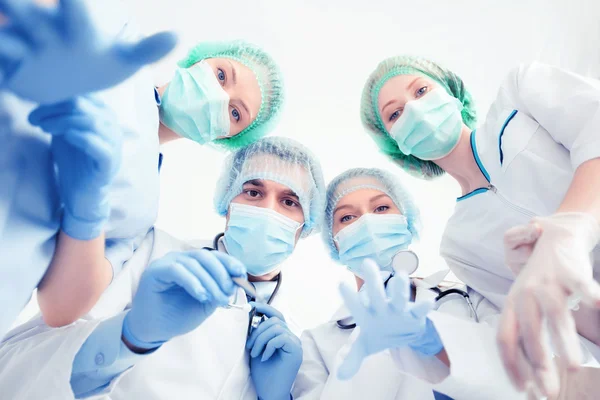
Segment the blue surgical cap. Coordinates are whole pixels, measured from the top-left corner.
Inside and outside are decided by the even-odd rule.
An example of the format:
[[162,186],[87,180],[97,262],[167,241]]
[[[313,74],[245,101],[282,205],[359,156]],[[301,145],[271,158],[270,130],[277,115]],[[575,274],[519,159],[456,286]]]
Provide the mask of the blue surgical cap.
[[218,182],[214,198],[214,202],[217,212],[223,216],[227,214],[231,201],[243,191],[243,186],[246,182],[257,179],[273,181],[288,187],[297,194],[303,210],[305,220],[301,237],[305,237],[319,230],[322,218],[325,189],[325,185],[320,164],[310,150],[301,144],[291,139],[280,137],[268,137],[251,144],[228,156],[224,164],[221,176]]
[[328,185],[326,195],[326,203],[322,236],[333,260],[339,261],[339,253],[334,243],[333,230],[334,218],[334,212],[339,201],[347,195],[355,191],[363,189],[372,189],[380,191],[388,195],[406,218],[408,223],[408,228],[411,233],[414,241],[418,239],[421,228],[420,212],[408,190],[402,184],[399,177],[381,169],[373,168],[355,168],[346,171],[338,176]]

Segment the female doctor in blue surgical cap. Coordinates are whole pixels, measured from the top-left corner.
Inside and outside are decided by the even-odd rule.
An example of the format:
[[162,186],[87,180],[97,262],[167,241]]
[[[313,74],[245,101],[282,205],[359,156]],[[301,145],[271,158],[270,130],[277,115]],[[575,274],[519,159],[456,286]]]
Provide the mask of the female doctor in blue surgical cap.
[[[268,133],[277,119],[283,99],[281,76],[272,58],[258,47],[241,41],[199,43],[180,63],[170,83],[154,90],[149,71],[136,69],[115,58],[115,54],[126,60],[140,53],[157,53],[151,46],[166,48],[165,43],[142,41],[137,48],[123,45],[139,39],[135,27],[123,14],[120,4],[66,1],[37,15],[36,25],[27,17],[38,11],[28,2],[2,2],[2,10],[8,17],[8,28],[0,29],[0,36],[9,35],[14,49],[20,49],[19,57],[11,62],[4,46],[0,50],[0,69],[3,79],[0,88],[0,133],[3,143],[0,155],[4,166],[0,175],[0,218],[2,229],[0,252],[0,302],[5,305],[0,322],[0,337],[5,332],[39,283],[38,302],[47,323],[52,326],[69,324],[90,309],[139,244],[139,240],[154,223],[158,208],[160,155],[159,144],[181,137],[203,144],[210,143],[225,149],[236,149],[253,142]],[[109,87],[118,85],[95,96],[83,95],[89,90]],[[48,35],[37,35],[41,23]],[[70,32],[73,36],[57,34],[57,30]],[[116,42],[112,49],[102,44]]]
[[399,178],[388,172],[379,169],[355,168],[338,175],[328,186],[323,227],[323,238],[333,260],[345,266],[355,275],[356,288],[343,287],[342,293],[345,303],[327,323],[306,331],[302,334],[303,361],[294,385],[294,399],[338,398],[351,399],[446,399],[450,396],[459,399],[525,399],[511,385],[496,351],[494,321],[500,311],[475,291],[456,285],[444,293],[438,273],[424,279],[409,279],[407,274],[413,272],[417,265],[399,262],[399,256],[417,240],[421,231],[419,210]]
[[[600,344],[596,326],[589,317],[596,316],[600,303],[600,286],[593,277],[600,272],[598,245],[600,234],[600,82],[548,65],[536,63],[518,66],[507,75],[484,121],[477,126],[473,100],[464,83],[456,74],[428,60],[413,57],[399,56],[383,60],[368,78],[361,100],[361,117],[364,126],[384,154],[413,176],[429,180],[447,173],[460,185],[462,192],[442,238],[441,253],[456,276],[504,310],[498,337],[504,363],[514,383],[523,391],[526,383],[524,369],[531,367],[543,394],[552,395],[558,392],[558,382],[546,341],[542,340],[543,320],[547,321],[555,352],[573,370],[582,363],[582,353],[574,322],[580,334]],[[582,302],[580,312],[572,313],[568,306]],[[528,255],[515,264],[513,255]],[[581,338],[584,344],[596,349],[591,343]],[[505,233],[508,256],[505,262]]]

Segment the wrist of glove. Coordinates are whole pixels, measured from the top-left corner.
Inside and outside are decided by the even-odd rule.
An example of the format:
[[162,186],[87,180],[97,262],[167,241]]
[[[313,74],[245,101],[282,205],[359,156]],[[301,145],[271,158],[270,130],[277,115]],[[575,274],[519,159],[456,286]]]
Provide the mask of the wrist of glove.
[[260,396],[258,396],[258,400],[293,400],[293,397],[290,392],[290,394],[283,395],[278,397],[269,398],[265,398]]
[[125,340],[130,344],[135,347],[141,349],[151,350],[159,347],[163,344],[168,341],[168,339],[160,340],[158,339],[151,341],[142,340],[137,337],[131,328],[131,323],[130,318],[131,310],[126,316],[123,323],[122,335]]
[[563,240],[567,240],[571,239],[572,243],[578,246],[582,246],[584,250],[591,252],[600,240],[600,225],[594,216],[588,213],[578,212],[565,212],[551,215],[547,217],[537,217],[532,220],[538,223],[542,229],[542,234],[540,238],[540,242],[546,239],[552,240],[556,238]]
[[412,349],[421,353],[427,356],[433,356],[437,354],[442,351],[444,347],[440,337],[431,320],[427,317],[425,324],[425,328],[422,334],[412,341],[409,345]]
[[260,400],[293,400],[293,397],[290,392],[290,394],[283,395],[278,397],[269,398],[265,398],[261,396],[258,396],[257,399]]
[[75,207],[65,206],[62,217],[61,228],[66,234],[75,239],[82,240],[93,240],[101,235],[110,216],[110,206],[107,195],[99,194],[94,199],[95,206],[91,207],[89,202],[87,206]]

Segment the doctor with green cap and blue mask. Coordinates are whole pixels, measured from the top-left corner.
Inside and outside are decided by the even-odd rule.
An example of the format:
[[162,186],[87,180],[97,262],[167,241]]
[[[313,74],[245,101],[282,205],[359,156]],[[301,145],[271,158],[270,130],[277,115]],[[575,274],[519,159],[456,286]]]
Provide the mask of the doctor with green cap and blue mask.
[[[368,78],[362,94],[361,115],[363,125],[384,154],[413,176],[429,180],[447,173],[460,185],[462,192],[442,239],[441,254],[457,277],[503,310],[498,336],[501,355],[512,382],[522,391],[532,379],[543,394],[552,396],[558,392],[558,378],[552,359],[553,352],[572,370],[582,365],[597,364],[589,352],[597,352],[600,341],[596,332],[600,302],[600,286],[597,281],[600,270],[598,244],[600,237],[600,129],[600,83],[559,68],[538,63],[518,66],[508,74],[484,121],[477,126],[473,100],[464,83],[455,73],[423,58],[399,56],[383,60]],[[512,262],[525,249],[529,249],[528,257],[516,271]],[[546,320],[553,346],[542,340]]]
[[[156,229],[151,230],[91,313],[68,327],[52,329],[36,318],[10,332],[0,347],[0,385],[6,398],[81,398],[107,396],[114,400],[135,398],[154,399],[289,399],[293,383],[302,360],[302,347],[284,311],[286,300],[285,260],[293,253],[299,240],[319,231],[323,212],[324,183],[320,165],[308,149],[291,139],[273,137],[260,140],[230,155],[224,164],[214,198],[217,212],[225,218],[224,232],[193,246]],[[238,287],[239,279],[247,281]]]
[[[9,63],[11,74],[0,96],[3,145],[2,199],[0,209],[3,222],[3,238],[0,251],[7,290],[0,291],[7,296],[6,304],[15,304],[0,322],[0,335],[6,331],[35,288],[39,283],[38,302],[47,323],[54,327],[69,324],[88,311],[131,255],[156,218],[159,189],[159,144],[182,136],[203,144],[213,143],[224,149],[235,149],[250,143],[267,134],[277,119],[283,99],[281,76],[273,60],[258,47],[241,41],[202,43],[192,49],[177,71],[172,83],[156,90],[148,71],[142,70],[123,83],[93,97],[63,98],[90,89],[89,79],[81,79],[87,86],[72,85],[50,97],[32,98],[33,91],[22,88],[26,73],[37,79],[44,66],[29,62],[37,47],[32,45],[19,62]],[[47,63],[46,76],[64,73],[51,67],[59,56],[84,63],[88,45],[70,45],[73,38],[56,33],[43,36],[31,34],[44,21],[44,28],[59,31],[64,27],[93,30],[99,41],[113,39],[118,43],[117,50],[103,52],[106,59],[121,53],[126,60],[136,51],[149,53],[152,42],[148,39],[136,47],[123,45],[138,39],[137,30],[121,10],[122,4],[87,2],[65,2],[53,8],[29,6],[23,10],[16,2],[2,2],[9,24],[5,33],[29,46],[31,36],[46,42],[40,62]],[[115,68],[115,62],[104,60],[113,66],[99,75],[98,90],[117,79],[105,76],[111,71],[116,77],[136,70],[132,67]],[[93,171],[102,165],[98,179],[83,171]],[[24,17],[31,14],[39,20],[37,26]],[[160,35],[155,41],[168,49]],[[90,132],[96,136],[85,136],[75,132]],[[57,145],[66,138],[72,138],[61,147]],[[66,171],[81,171],[73,177]],[[26,100],[42,102],[38,107]]]

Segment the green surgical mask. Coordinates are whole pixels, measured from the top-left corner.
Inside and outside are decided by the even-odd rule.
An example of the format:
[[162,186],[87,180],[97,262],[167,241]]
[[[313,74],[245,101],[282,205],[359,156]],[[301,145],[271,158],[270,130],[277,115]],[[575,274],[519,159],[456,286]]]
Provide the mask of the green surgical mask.
[[390,131],[390,135],[394,138],[403,154],[412,155],[422,160],[435,160],[445,157],[455,148],[459,141],[462,128],[462,120],[461,115],[462,105],[459,100],[450,95],[442,87],[433,90],[417,100],[407,102],[400,118],[395,122]]
[[213,141],[217,138],[228,136],[230,129],[229,106],[229,96],[224,90],[215,76],[211,66],[203,61],[188,68],[178,68],[173,79],[169,84],[161,99],[160,114],[160,119],[163,124],[179,135],[190,139],[201,144]]

